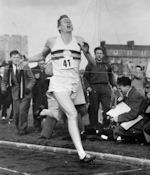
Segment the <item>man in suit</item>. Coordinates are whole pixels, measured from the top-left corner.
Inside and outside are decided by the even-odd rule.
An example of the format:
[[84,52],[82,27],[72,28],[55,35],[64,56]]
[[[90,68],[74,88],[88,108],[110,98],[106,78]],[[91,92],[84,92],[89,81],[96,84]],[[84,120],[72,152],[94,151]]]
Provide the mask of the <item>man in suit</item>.
[[114,130],[114,137],[116,140],[118,136],[121,136],[121,138],[126,139],[130,138],[134,139],[134,137],[136,134],[137,133],[142,133],[142,131],[144,123],[143,118],[128,129],[127,130],[122,127],[122,125],[123,123],[132,121],[136,119],[142,112],[142,108],[145,98],[136,88],[131,86],[131,80],[129,77],[121,76],[123,77],[119,77],[117,81],[118,87],[123,96],[123,102],[127,104],[130,108],[130,111],[119,115],[116,122],[117,122],[117,125]]
[[14,50],[10,52],[10,58],[11,62],[9,66],[6,66],[4,71],[4,75],[2,79],[2,83],[1,88],[3,94],[6,92],[7,86],[11,86],[13,103],[13,112],[16,128],[18,132],[18,134],[22,135],[27,133],[28,121],[28,115],[30,104],[32,93],[32,88],[35,82],[34,76],[31,70],[27,64],[23,64],[24,60],[24,57],[16,50]]

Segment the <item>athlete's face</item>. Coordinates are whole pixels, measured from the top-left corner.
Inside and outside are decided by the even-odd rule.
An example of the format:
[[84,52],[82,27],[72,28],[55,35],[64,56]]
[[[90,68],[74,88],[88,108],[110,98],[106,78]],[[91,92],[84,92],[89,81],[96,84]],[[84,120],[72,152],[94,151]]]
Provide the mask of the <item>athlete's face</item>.
[[59,29],[62,33],[62,31],[65,32],[72,32],[73,28],[73,26],[71,20],[68,18],[63,18],[60,23]]

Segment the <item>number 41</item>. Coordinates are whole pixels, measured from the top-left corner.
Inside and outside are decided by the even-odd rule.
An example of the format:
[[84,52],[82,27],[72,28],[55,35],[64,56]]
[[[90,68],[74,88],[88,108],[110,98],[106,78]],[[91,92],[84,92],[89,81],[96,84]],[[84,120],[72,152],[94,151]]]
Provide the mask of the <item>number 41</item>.
[[64,60],[63,65],[65,67],[70,67],[71,65],[70,60]]

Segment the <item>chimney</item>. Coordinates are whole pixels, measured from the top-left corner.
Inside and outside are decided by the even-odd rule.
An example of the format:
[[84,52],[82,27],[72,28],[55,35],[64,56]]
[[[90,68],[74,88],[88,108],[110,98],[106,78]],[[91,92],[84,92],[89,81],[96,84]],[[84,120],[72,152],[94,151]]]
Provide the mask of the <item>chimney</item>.
[[105,47],[106,43],[105,41],[102,41],[101,40],[100,45],[102,48]]
[[134,41],[133,40],[131,41],[127,41],[127,45],[132,48],[134,48]]

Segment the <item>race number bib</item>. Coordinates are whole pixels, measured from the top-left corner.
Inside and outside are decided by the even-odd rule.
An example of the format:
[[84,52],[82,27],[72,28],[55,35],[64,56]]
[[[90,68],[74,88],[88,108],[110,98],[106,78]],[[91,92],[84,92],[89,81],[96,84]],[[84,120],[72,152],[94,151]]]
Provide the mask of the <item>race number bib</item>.
[[64,51],[63,54],[64,58],[62,58],[59,60],[60,64],[60,68],[63,69],[68,69],[72,68],[77,67],[77,65],[76,60],[73,59],[70,51],[68,50]]

